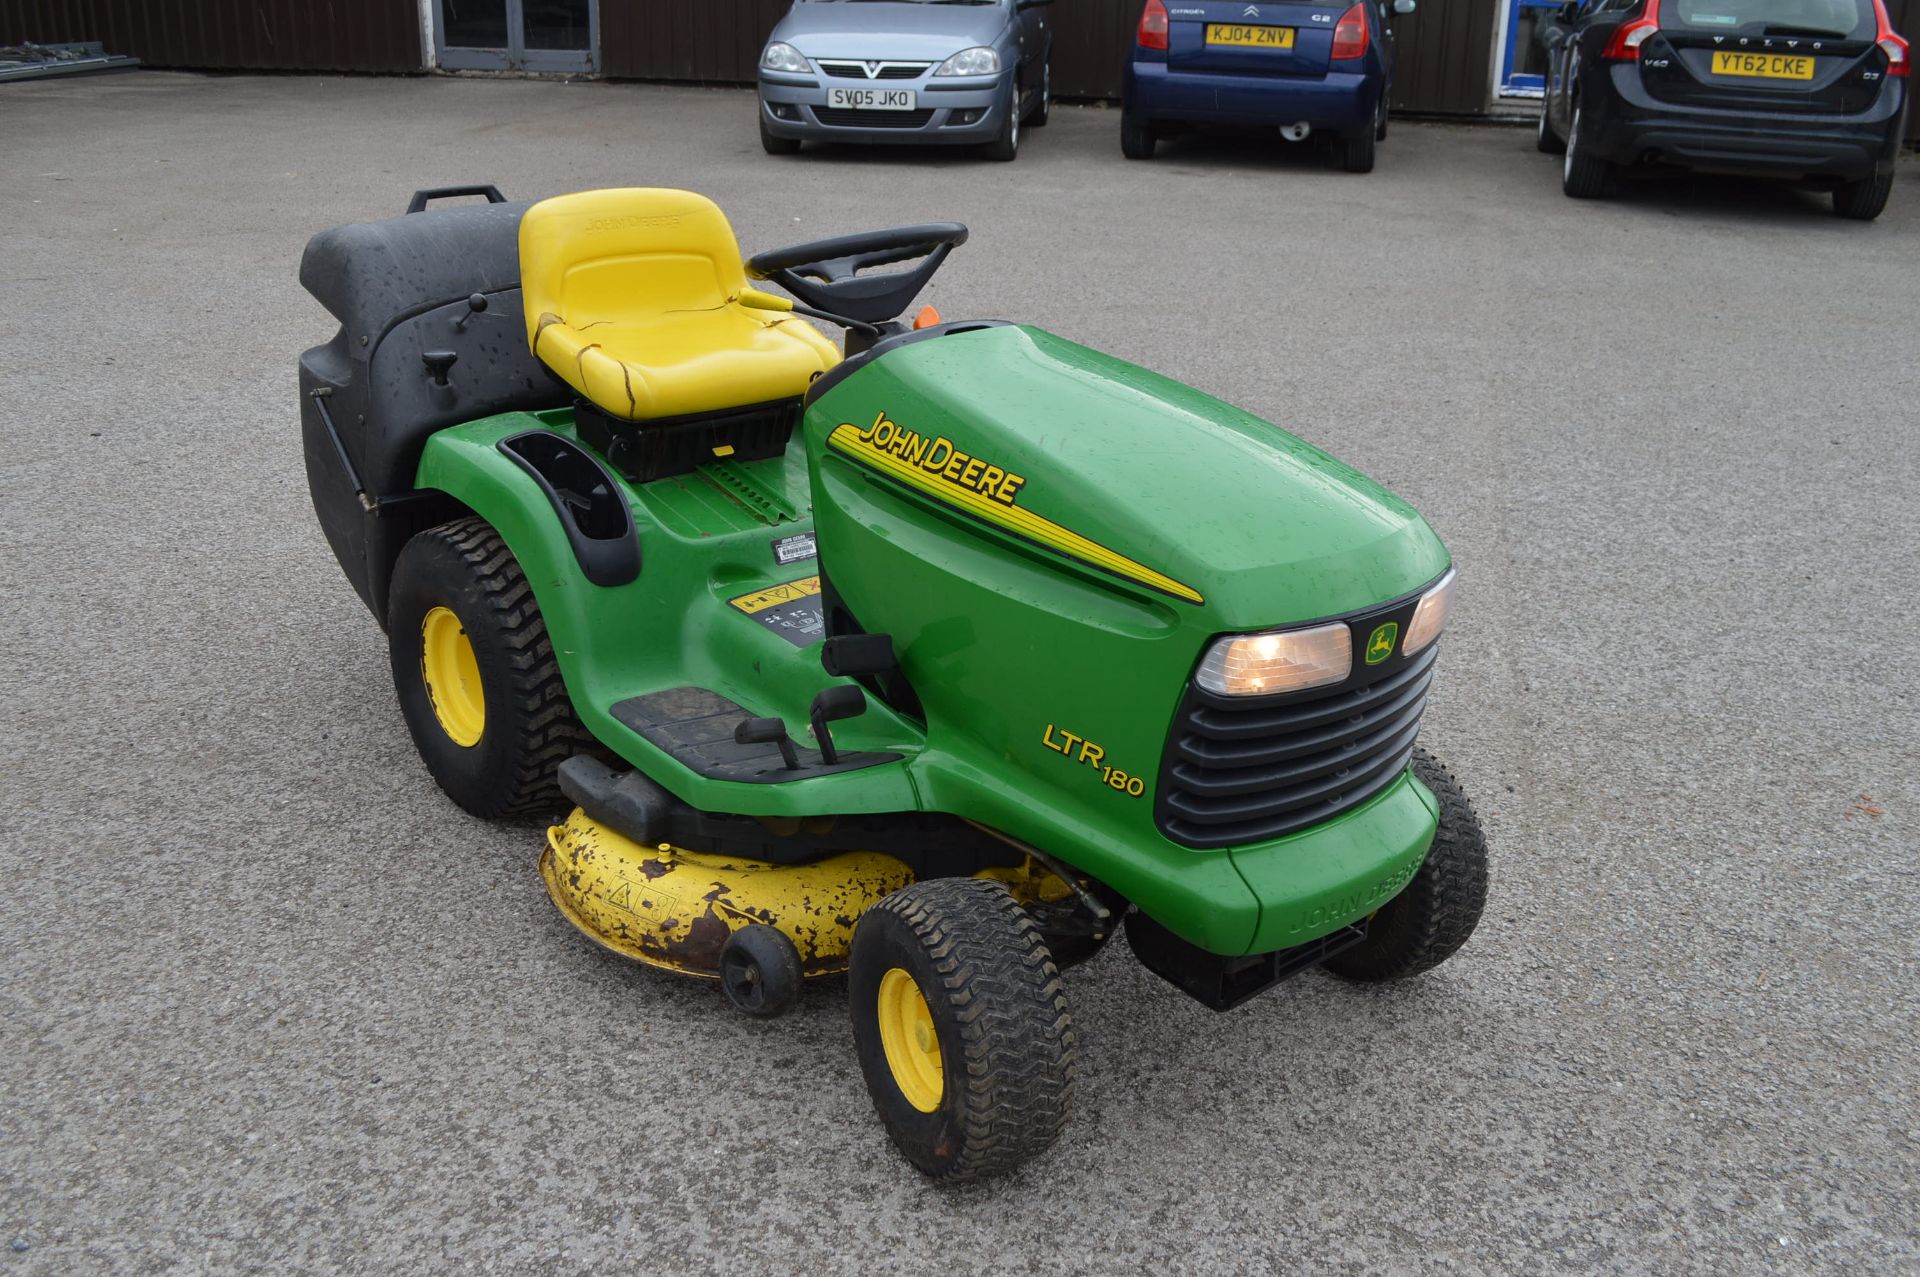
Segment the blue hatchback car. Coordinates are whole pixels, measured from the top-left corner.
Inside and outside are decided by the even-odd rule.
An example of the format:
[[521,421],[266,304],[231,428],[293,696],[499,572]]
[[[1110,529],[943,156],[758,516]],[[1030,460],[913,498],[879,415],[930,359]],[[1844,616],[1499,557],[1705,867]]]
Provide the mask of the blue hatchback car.
[[1309,0],[1251,3],[1244,0],[1146,0],[1125,74],[1122,120],[1122,149],[1130,159],[1151,158],[1157,139],[1183,124],[1272,125],[1293,142],[1321,131],[1334,134],[1344,168],[1355,173],[1373,169],[1376,142],[1385,137],[1393,65],[1393,38],[1387,15],[1413,13],[1416,0],[1358,0],[1350,5],[1313,3]]

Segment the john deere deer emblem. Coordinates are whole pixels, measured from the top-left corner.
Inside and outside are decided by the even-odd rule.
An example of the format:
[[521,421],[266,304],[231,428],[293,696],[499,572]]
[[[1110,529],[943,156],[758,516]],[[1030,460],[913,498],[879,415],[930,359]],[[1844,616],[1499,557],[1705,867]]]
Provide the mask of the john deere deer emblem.
[[1379,664],[1393,654],[1398,635],[1398,622],[1386,622],[1375,628],[1370,637],[1365,652],[1365,662],[1369,665]]

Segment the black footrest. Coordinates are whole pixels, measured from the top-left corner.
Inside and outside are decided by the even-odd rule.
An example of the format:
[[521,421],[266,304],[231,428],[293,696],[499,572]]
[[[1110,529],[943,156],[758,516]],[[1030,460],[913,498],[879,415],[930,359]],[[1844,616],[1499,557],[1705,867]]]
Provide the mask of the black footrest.
[[841,753],[837,762],[827,765],[818,751],[801,745],[796,750],[799,767],[788,769],[775,742],[740,743],[733,738],[736,726],[755,715],[722,695],[703,688],[684,687],[619,701],[609,709],[614,718],[700,775],[715,779],[755,783],[778,783],[870,767],[899,759],[897,752]]

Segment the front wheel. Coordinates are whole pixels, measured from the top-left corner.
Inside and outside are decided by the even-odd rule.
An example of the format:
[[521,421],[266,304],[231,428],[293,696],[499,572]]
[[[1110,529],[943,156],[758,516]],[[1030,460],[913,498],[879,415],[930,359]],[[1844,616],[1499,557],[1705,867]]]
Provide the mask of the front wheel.
[[1582,134],[1582,108],[1576,105],[1572,115],[1566,139],[1563,166],[1563,192],[1571,198],[1584,199],[1599,198],[1607,194],[1613,170],[1607,161],[1589,155]]
[[763,114],[759,127],[760,137],[764,151],[770,155],[791,155],[797,153],[802,148],[800,139],[782,137],[774,134],[770,131]]
[[559,765],[570,756],[596,747],[574,712],[535,599],[517,561],[493,528],[477,517],[465,517],[418,534],[405,545],[395,565],[389,599],[388,628],[392,674],[403,716],[433,779],[461,808],[481,818],[542,814],[565,806],[556,781]]
[[969,878],[924,880],[886,897],[860,917],[850,952],[849,995],[856,1051],[872,1101],[892,1140],[914,1165],[934,1179],[957,1183],[1009,1172],[1051,1146],[1065,1125],[1076,1071],[1077,1044],[1063,982],[1035,922],[1002,883]]
[[1890,194],[1893,177],[1891,173],[1859,181],[1842,183],[1832,193],[1833,209],[1838,216],[1853,220],[1873,220],[1883,212]]
[[988,159],[999,161],[1012,161],[1017,157],[1020,141],[1020,99],[1017,84],[1010,88],[1004,122],[1000,133],[984,147],[984,153]]
[[1437,966],[1455,953],[1471,936],[1484,909],[1489,877],[1485,837],[1473,808],[1452,773],[1426,750],[1416,748],[1412,765],[1413,774],[1433,792],[1440,805],[1438,827],[1425,861],[1406,887],[1372,917],[1366,940],[1326,961],[1324,967],[1339,976],[1362,982],[1377,982],[1413,976]]

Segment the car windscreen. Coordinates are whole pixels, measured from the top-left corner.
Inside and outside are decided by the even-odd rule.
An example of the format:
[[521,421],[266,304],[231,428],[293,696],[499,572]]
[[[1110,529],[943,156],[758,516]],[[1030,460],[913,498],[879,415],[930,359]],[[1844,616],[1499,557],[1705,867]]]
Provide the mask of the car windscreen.
[[1746,37],[1769,36],[1871,40],[1878,31],[1871,0],[1668,0],[1660,6],[1659,19],[1663,29],[1719,34],[1736,33]]

